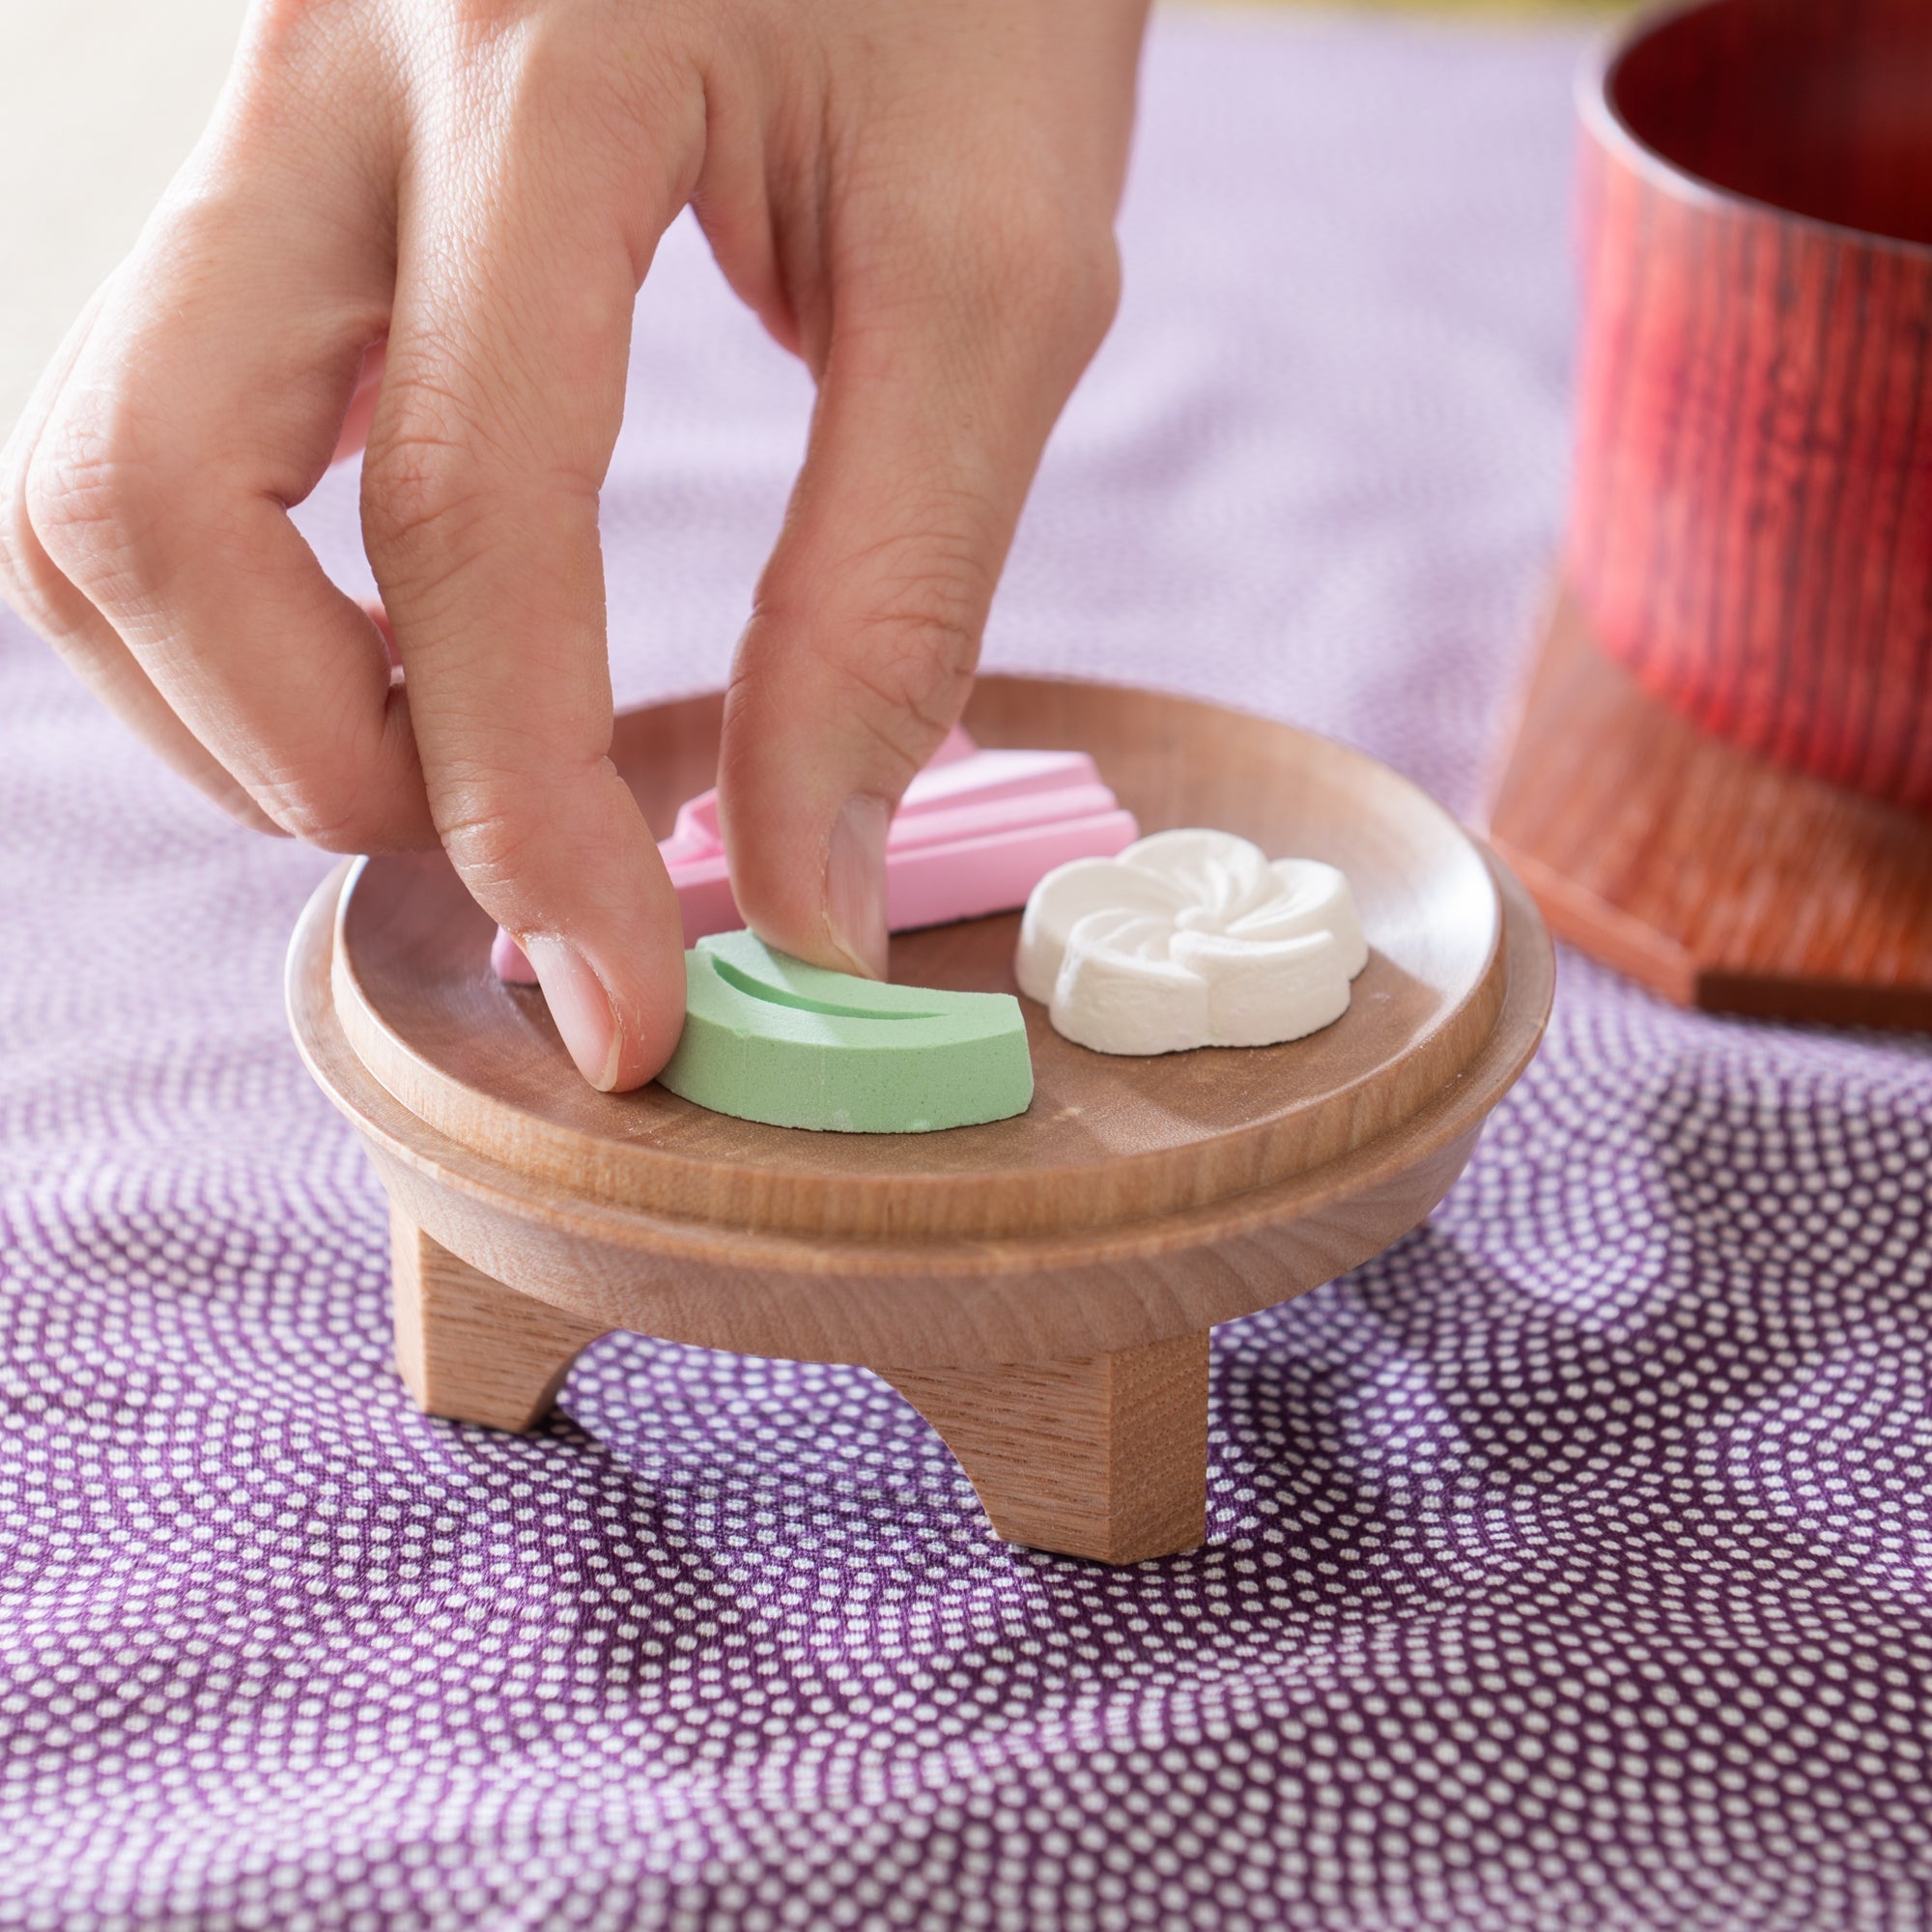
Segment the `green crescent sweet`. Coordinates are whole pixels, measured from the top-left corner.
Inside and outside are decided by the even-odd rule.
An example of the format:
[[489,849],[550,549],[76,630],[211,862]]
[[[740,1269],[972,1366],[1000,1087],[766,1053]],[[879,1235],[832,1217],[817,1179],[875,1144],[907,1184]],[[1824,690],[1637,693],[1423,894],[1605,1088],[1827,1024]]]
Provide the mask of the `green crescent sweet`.
[[687,953],[687,1014],[678,1048],[658,1078],[663,1087],[710,1110],[764,1123],[819,1130],[882,1133],[923,1132],[1003,1119],[1023,1112],[1032,1098],[1033,1077],[1022,1011],[1012,995],[902,987],[815,968],[767,947],[747,929],[704,938]]

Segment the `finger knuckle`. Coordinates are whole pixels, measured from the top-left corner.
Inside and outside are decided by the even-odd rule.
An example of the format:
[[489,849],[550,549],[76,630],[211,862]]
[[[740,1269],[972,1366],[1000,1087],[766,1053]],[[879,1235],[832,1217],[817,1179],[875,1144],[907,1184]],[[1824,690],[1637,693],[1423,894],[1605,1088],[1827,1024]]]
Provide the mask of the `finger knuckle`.
[[352,751],[344,749],[279,760],[263,757],[249,778],[249,790],[263,810],[287,833],[327,852],[387,852],[396,846],[396,815],[378,786],[370,783],[366,763]]
[[39,604],[37,544],[26,510],[24,476],[14,466],[8,466],[4,479],[0,479],[0,598],[31,619]]
[[914,689],[969,671],[977,659],[986,591],[982,574],[971,556],[935,554],[939,546],[922,546],[920,554],[895,571],[887,569],[849,633],[854,646],[850,654],[856,664],[891,664],[900,683]]
[[280,725],[263,725],[252,736],[244,772],[247,787],[263,809],[282,830],[321,849],[348,853],[372,853],[415,849],[426,836],[419,777],[407,776],[384,733],[371,733],[371,720],[355,704],[337,705],[325,696],[314,694],[306,730],[295,738]]
[[362,11],[354,0],[255,0],[249,24],[255,43],[266,54],[285,61],[304,53],[324,37],[340,34]]
[[974,241],[967,256],[968,269],[990,314],[1091,352],[1108,330],[1118,306],[1121,285],[1120,258],[1110,221],[1089,216],[1057,196],[1031,188],[1011,191],[984,210],[973,227]]
[[321,849],[338,853],[364,853],[387,850],[393,841],[387,818],[377,804],[341,777],[313,770],[300,775],[258,783],[254,788],[258,802],[274,823],[296,838]]
[[926,667],[909,676],[909,660],[887,655],[873,659],[842,661],[836,667],[840,685],[853,700],[850,713],[898,768],[899,779],[909,781],[929,755],[932,745],[942,738],[962,707],[970,670],[935,681]]
[[861,717],[875,722],[895,745],[902,739],[923,746],[932,735],[942,734],[955,717],[978,662],[984,613],[990,593],[981,562],[966,540],[924,537],[887,539],[854,563],[864,572],[867,595],[821,632],[820,655]]
[[532,0],[442,0],[440,12],[458,33],[472,42],[491,43],[507,39],[526,27],[536,11]]
[[514,788],[478,775],[446,779],[436,801],[436,825],[442,846],[472,891],[486,897],[508,889],[528,870],[541,837],[541,827],[527,801],[517,797]]
[[57,577],[31,526],[26,509],[24,489],[12,485],[0,498],[0,602],[10,607],[65,654],[72,657],[72,642],[59,617]]
[[99,591],[123,579],[146,576],[153,534],[164,514],[170,490],[162,467],[149,451],[132,411],[125,400],[91,389],[81,399],[65,404],[48,422],[26,469],[21,505],[29,531],[55,565],[76,582]]
[[365,455],[363,485],[363,528],[371,555],[384,581],[413,582],[453,573],[480,554],[497,494],[460,406],[416,384],[385,417],[380,416]]

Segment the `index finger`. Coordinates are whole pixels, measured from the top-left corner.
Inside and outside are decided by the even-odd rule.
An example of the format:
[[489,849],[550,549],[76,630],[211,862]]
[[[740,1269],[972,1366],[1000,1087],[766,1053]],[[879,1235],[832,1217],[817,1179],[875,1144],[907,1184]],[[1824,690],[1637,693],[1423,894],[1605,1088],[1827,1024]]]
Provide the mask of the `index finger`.
[[610,757],[612,724],[597,500],[623,409],[637,253],[617,221],[601,218],[585,184],[541,177],[543,145],[504,135],[500,147],[475,159],[457,142],[439,146],[433,176],[406,186],[387,366],[363,469],[364,533],[406,674],[414,731],[437,831],[473,896],[526,950],[564,1042],[586,1080],[608,1092],[649,1080],[676,1046],[685,1009],[682,927],[674,894],[644,818]]

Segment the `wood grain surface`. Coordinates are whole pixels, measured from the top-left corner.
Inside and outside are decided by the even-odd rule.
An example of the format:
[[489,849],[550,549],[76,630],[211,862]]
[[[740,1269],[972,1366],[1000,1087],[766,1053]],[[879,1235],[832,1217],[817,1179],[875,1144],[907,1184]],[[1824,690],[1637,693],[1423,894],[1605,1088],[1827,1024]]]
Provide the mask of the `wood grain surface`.
[[1586,274],[1569,572],[1600,639],[1648,692],[1726,741],[1808,774],[1915,810],[1932,809],[1932,8],[1917,0],[1714,0],[1636,25],[1584,89],[1583,212]]
[[997,1535],[1010,1541],[1113,1564],[1127,1564],[1195,1547],[1205,1538],[1209,1339],[1205,1331],[1111,1354],[1071,1360],[1017,1363],[987,1371],[917,1371],[880,1370],[933,1426],[966,1472]]
[[1317,1169],[1200,1207],[1096,1228],[1001,1238],[834,1236],[743,1229],[608,1202],[520,1172],[426,1125],[377,1081],[353,1049],[334,1013],[328,959],[345,866],[316,894],[291,946],[288,996],[297,1040],[317,1081],[358,1128],[392,1199],[412,1224],[489,1277],[593,1323],[752,1354],[903,1367],[964,1366],[1093,1355],[1189,1334],[1296,1294],[1365,1260],[1425,1216],[1462,1170],[1484,1120],[1533,1055],[1549,1009],[1555,968],[1547,932],[1525,892],[1506,874],[1497,878],[1505,909],[1506,996],[1495,1028],[1462,1072],[1398,1125]]
[[1628,672],[1597,648],[1577,601],[1567,589],[1557,597],[1493,796],[1491,839],[1534,893],[1554,931],[1683,1005],[1797,1019],[1932,1028],[1932,828],[1921,815],[1790,771],[1707,736],[1640,691]]
[[421,1411],[512,1431],[527,1430],[548,1413],[575,1357],[606,1329],[501,1285],[444,1248],[391,1207],[391,1283],[397,1369]]
[[[1238,714],[1148,693],[991,678],[969,719],[981,741],[1087,748],[1150,826],[1201,821],[1346,866],[1378,953],[1322,1055],[1207,1052],[1151,1063],[1106,1059],[1037,1032],[1043,1131],[1016,1143],[980,1128],[925,1136],[842,1137],[754,1127],[593,1095],[571,1071],[539,1006],[488,975],[488,923],[449,897],[447,869],[422,862],[340,867],[307,907],[291,947],[287,991],[293,1028],[311,1071],[359,1131],[391,1199],[398,1366],[422,1407],[456,1419],[525,1428],[550,1404],[578,1350],[611,1328],[747,1353],[870,1365],[923,1409],[960,1460],[999,1534],[1045,1548],[1118,1564],[1192,1547],[1205,1525],[1208,1334],[1213,1324],[1302,1293],[1376,1253],[1424,1218],[1463,1169],[1488,1115],[1536,1050],[1554,990],[1549,938],[1523,890],[1418,792],[1359,754]],[[656,826],[708,779],[719,707],[713,698],[659,708],[624,721],[621,758]],[[940,985],[1010,986],[1011,918],[913,936],[895,959]],[[685,1190],[613,1186],[611,1157],[567,1158],[570,1137],[618,1146],[643,1173],[669,1157],[713,1176]],[[1021,1214],[926,1209],[926,1190],[971,1205],[976,1191],[1029,1204]],[[810,1197],[842,1191],[867,1211],[813,1209]],[[468,1079],[524,1084],[517,1105]],[[756,1183],[732,1191],[734,1164]]]
[[[967,1369],[879,1369],[879,1373],[931,1423],[966,1472],[996,1533],[1007,1540],[1117,1565],[1195,1547],[1205,1535],[1209,1336],[1204,1331],[1110,1354]],[[429,1414],[513,1431],[529,1429],[551,1410],[572,1363],[604,1329],[491,1280],[392,1209],[392,1287],[398,1370],[420,1409]]]
[[[1349,873],[1374,952],[1347,1014],[1324,1033],[1280,1046],[1131,1060],[1093,1053],[1060,1037],[1037,1004],[1024,1000],[1037,1084],[1033,1106],[1014,1120],[930,1135],[815,1135],[714,1115],[654,1086],[631,1095],[597,1094],[575,1074],[537,990],[500,985],[487,966],[491,927],[440,854],[380,859],[362,864],[342,899],[334,960],[335,1013],[364,1063],[418,1120],[530,1178],[614,1204],[752,1231],[901,1239],[932,1236],[988,1238],[1114,1225],[1213,1202],[1320,1166],[1410,1116],[1468,1063],[1493,1029],[1505,990],[1498,895],[1480,851],[1447,814],[1415,786],[1357,752],[1263,719],[1160,694],[1041,679],[983,678],[966,721],[981,743],[1084,749],[1147,830],[1196,823],[1242,833],[1273,855],[1324,858]],[[622,719],[613,753],[656,830],[666,831],[681,800],[712,782],[720,705],[713,696]],[[1011,992],[1016,914],[897,937],[891,977],[905,983]]]

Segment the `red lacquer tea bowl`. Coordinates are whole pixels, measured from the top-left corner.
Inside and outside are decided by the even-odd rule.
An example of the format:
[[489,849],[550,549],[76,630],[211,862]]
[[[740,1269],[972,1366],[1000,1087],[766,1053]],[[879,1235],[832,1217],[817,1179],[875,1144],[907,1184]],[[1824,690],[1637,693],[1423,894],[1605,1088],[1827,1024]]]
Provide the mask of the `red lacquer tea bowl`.
[[1583,80],[1585,300],[1569,572],[1596,636],[1650,694],[1731,743],[1819,778],[1901,805],[1932,810],[1932,8],[1922,0],[1709,0],[1640,19],[1611,43]]

